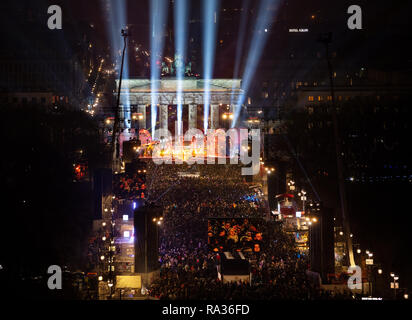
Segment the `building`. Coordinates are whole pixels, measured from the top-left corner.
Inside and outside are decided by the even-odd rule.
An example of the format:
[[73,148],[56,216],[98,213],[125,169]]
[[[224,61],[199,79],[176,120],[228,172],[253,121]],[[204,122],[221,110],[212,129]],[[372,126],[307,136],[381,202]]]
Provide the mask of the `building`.
[[[158,81],[158,91],[153,93],[150,79],[123,79],[122,84],[120,100],[120,118],[124,128],[131,128],[133,119],[129,115],[136,112],[142,116],[138,121],[140,129],[150,129],[152,124],[151,115],[151,107],[152,95],[158,103],[158,116],[154,122],[157,128],[169,129],[174,134],[174,122],[177,121],[177,85],[178,81],[174,78],[163,78]],[[233,118],[233,106],[230,105],[231,101],[236,99],[241,94],[240,83],[241,79],[212,79],[210,85],[210,103],[208,123],[209,128],[219,128],[228,126],[223,122],[230,122]],[[184,78],[182,88],[182,112],[183,132],[185,132],[190,128],[204,129],[204,108],[203,104],[205,99],[204,80],[195,78]]]
[[42,5],[34,4],[28,1],[21,1],[14,3],[2,3],[0,8],[2,12],[14,11],[13,21],[5,17],[1,22],[1,35],[3,43],[0,50],[0,101],[4,103],[17,104],[37,104],[52,105],[67,104],[81,106],[86,103],[98,66],[98,58],[100,54],[97,49],[95,33],[90,25],[82,23],[75,25],[68,22],[70,20],[68,16],[64,16],[65,21],[64,28],[60,30],[50,30],[47,26],[47,4]]

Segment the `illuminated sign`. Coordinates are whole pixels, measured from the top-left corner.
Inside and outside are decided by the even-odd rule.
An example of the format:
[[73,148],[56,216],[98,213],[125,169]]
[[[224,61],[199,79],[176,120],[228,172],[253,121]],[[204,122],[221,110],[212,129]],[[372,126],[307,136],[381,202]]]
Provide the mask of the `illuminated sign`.
[[309,31],[308,28],[290,28],[289,30],[290,34],[292,32],[297,32],[295,33],[302,32],[307,32]]
[[141,288],[141,276],[139,275],[119,275],[117,276],[116,277],[116,287],[119,288]]

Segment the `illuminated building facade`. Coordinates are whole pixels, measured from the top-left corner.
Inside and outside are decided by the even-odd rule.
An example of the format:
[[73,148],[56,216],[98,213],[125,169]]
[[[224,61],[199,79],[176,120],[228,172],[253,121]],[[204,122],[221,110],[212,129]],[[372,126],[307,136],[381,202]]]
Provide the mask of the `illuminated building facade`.
[[[158,103],[158,116],[156,120],[157,128],[167,129],[174,133],[174,121],[177,121],[176,113],[177,99],[177,86],[179,81],[174,78],[165,78],[158,81],[158,92],[152,93],[150,79],[123,79],[122,84],[120,103],[120,113],[121,123],[124,123],[124,116],[123,107],[126,103],[130,103],[132,114],[137,111],[139,129],[146,129],[150,128],[151,120],[151,99],[154,94]],[[231,116],[233,108],[230,104],[231,101],[235,101],[242,91],[240,79],[212,79],[210,82],[210,101],[209,128],[215,129],[227,126],[224,123],[225,118],[232,119]],[[204,79],[188,78],[182,80],[183,132],[191,128],[203,129],[204,82]]]

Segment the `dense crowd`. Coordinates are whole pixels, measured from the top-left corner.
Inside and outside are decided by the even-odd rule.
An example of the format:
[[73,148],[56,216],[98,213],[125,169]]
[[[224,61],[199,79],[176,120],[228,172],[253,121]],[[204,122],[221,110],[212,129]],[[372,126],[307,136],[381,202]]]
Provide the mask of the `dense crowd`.
[[208,240],[209,248],[215,252],[228,251],[253,251],[257,252],[260,251],[264,243],[261,230],[260,232],[260,219],[244,219],[210,219],[208,222]]
[[131,200],[135,199],[144,198],[145,191],[146,189],[146,185],[144,180],[144,176],[143,172],[136,172],[132,174],[125,173],[114,175],[114,184],[113,182],[114,189],[113,191],[116,196],[121,199],[127,199]]
[[[267,208],[258,191],[245,182],[240,173],[240,167],[233,165],[168,165],[148,167],[148,178],[149,198],[164,207],[164,222],[161,232],[160,255],[160,279],[153,283],[149,289],[150,295],[162,299],[309,299],[316,298],[317,290],[311,284],[306,275],[307,263],[304,256],[299,255],[295,248],[293,238],[284,232],[280,223],[264,219]],[[224,250],[241,250],[250,263],[251,282],[238,282],[224,283],[218,279],[217,270],[221,252],[215,252],[208,246],[208,227],[215,218],[231,220],[236,219],[252,219],[263,245],[257,249],[249,246],[242,249],[238,246]],[[180,174],[190,173],[190,177]]]

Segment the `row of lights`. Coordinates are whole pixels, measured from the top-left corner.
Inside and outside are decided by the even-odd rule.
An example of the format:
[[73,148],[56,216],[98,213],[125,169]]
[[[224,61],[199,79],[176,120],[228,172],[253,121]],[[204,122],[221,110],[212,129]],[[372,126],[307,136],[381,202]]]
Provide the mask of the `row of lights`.
[[305,220],[308,224],[308,225],[312,225],[312,223],[314,223],[318,222],[318,219],[316,217],[310,218],[311,217],[306,217]]
[[[110,272],[114,271],[115,268],[113,264],[114,261],[113,254],[116,251],[115,242],[113,238],[110,239],[109,252],[109,257],[108,257],[107,261],[109,264],[109,270]],[[110,222],[112,229],[115,225],[115,221],[113,220],[114,216],[113,217],[115,209],[113,207],[111,208],[104,208],[104,212],[109,212],[109,209],[110,210],[112,218]],[[109,275],[109,278],[107,282],[107,284],[110,289],[112,288],[114,284],[112,278],[111,280]],[[107,258],[104,254],[99,257],[102,262]],[[102,236],[101,240],[104,242],[108,240],[106,236]],[[104,221],[102,223],[102,227],[106,227],[108,222]],[[99,276],[98,279],[99,281],[103,281],[103,276]],[[113,200],[116,198],[113,194],[112,198]],[[123,218],[125,221],[124,217]]]
[[271,167],[273,168],[265,167],[266,173],[269,174],[270,174],[270,173],[275,171],[275,168]]
[[163,221],[163,217],[158,217],[160,218],[153,218],[153,222],[157,224],[157,225],[161,225]]
[[[99,93],[92,106],[89,103],[88,108],[91,108],[91,110],[86,110],[89,114],[93,116],[95,112],[95,111],[93,108],[97,107],[101,94]],[[98,76],[97,75],[94,83],[92,87],[91,93],[93,94],[96,88]],[[104,59],[103,58],[100,60],[100,64],[98,68],[98,73],[100,73],[102,69],[102,64],[103,66]],[[92,71],[90,68],[90,71],[88,75],[90,78]]]
[[226,120],[227,119],[233,119],[233,113],[225,113],[222,115],[222,119]]
[[[399,276],[395,275],[395,273],[391,272],[390,275],[394,280],[394,289],[396,289],[396,281],[400,280],[399,279]],[[371,260],[372,256],[373,258],[373,253],[368,250],[365,251],[365,252]],[[377,271],[379,275],[383,274],[383,271],[380,267]],[[409,296],[406,292],[404,295],[404,299],[408,299],[409,297]],[[361,249],[357,249],[357,253],[360,254],[362,252]]]
[[[267,174],[269,174],[275,171],[275,168],[274,167],[268,168],[270,167],[264,167],[265,170]],[[262,165],[263,167],[264,164],[262,157],[260,157],[260,165]],[[250,147],[249,148],[250,150]]]
[[143,114],[139,113],[137,114],[133,114],[132,117],[133,120],[143,120],[144,118]]
[[[306,222],[307,220],[308,225],[312,225],[312,223],[316,223],[317,221],[316,217],[312,218],[306,217]],[[290,191],[294,191],[295,189],[295,182],[291,180],[288,183],[288,184]],[[302,201],[306,201],[306,192],[303,190],[297,195],[300,196]],[[366,253],[370,259],[373,257],[373,253],[366,249]],[[391,277],[393,277],[395,282],[399,279],[399,276],[397,276],[393,273],[390,273]],[[383,270],[380,268],[377,270],[378,274],[382,274]],[[339,235],[343,236],[344,232],[340,230]],[[357,249],[357,253],[359,254],[362,252],[361,249]],[[403,298],[408,299],[408,294],[405,294]],[[350,236],[352,239],[353,235],[351,232]],[[396,286],[396,284],[393,285]]]

